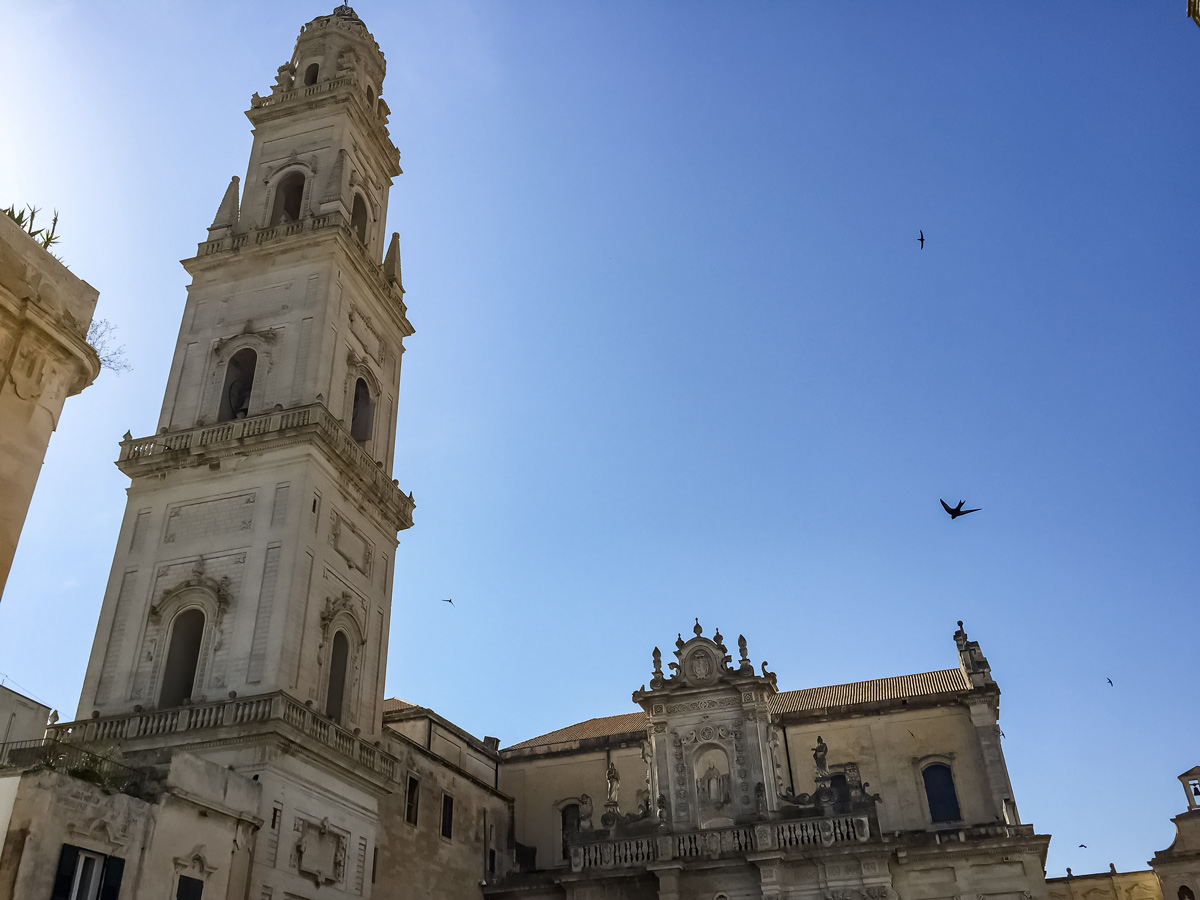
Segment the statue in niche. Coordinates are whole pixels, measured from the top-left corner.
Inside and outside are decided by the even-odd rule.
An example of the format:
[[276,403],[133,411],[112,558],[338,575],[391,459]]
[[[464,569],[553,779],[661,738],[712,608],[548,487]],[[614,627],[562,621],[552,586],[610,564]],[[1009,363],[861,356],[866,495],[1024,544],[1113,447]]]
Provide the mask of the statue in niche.
[[702,786],[703,792],[711,802],[717,803],[723,801],[722,783],[721,773],[710,763],[702,778]]
[[620,777],[614,762],[610,762],[606,773],[607,785],[607,803],[616,806],[618,802],[620,783]]
[[820,735],[817,739],[817,746],[813,748],[813,755],[818,773],[825,774],[827,771],[827,757],[828,747]]

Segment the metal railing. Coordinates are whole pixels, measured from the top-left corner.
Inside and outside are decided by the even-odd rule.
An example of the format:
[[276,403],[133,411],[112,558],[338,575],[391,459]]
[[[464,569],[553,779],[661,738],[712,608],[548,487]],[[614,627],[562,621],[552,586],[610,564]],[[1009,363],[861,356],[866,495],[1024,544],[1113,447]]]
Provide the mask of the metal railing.
[[91,752],[79,746],[52,738],[38,739],[0,744],[0,770],[15,769],[48,768],[103,787],[127,793],[139,789],[145,779],[145,773],[103,756]]

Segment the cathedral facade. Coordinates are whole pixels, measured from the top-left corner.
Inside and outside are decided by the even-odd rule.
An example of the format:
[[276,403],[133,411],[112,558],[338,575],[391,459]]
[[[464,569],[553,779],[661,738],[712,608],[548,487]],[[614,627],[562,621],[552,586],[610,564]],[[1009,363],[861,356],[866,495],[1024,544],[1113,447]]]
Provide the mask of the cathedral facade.
[[[411,334],[396,235],[384,234],[390,186],[401,171],[382,94],[386,65],[379,46],[352,8],[342,6],[304,26],[270,93],[252,97],[253,144],[245,178],[233,177],[204,240],[185,265],[191,280],[156,433],[121,441],[118,465],[132,483],[77,713],[38,739],[0,745],[0,900],[315,900],[319,898],[627,898],[631,900],[1067,900],[1047,884],[1044,867],[1049,838],[1021,819],[1001,748],[998,687],[982,651],[959,624],[948,669],[847,684],[785,691],[741,635],[734,642],[696,621],[666,654],[656,647],[628,714],[584,721],[502,749],[421,706],[384,696],[397,534],[413,524],[414,500],[392,477],[403,344]],[[1190,806],[1176,821],[1182,840],[1159,856],[1171,900],[1196,900],[1200,811]]]

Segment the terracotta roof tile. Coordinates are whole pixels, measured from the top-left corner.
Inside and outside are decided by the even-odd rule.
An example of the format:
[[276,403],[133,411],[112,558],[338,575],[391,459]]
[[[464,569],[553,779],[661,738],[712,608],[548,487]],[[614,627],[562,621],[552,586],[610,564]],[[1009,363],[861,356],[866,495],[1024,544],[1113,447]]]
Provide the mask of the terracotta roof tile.
[[[782,692],[773,696],[770,701],[771,712],[776,715],[883,701],[968,691],[970,686],[959,668]],[[619,715],[595,718],[511,745],[504,750],[517,750],[637,732],[646,726],[647,715],[638,711]]]
[[960,668],[950,669],[836,685],[818,687],[782,692],[772,697],[770,703],[772,713],[780,714],[923,696],[967,691],[971,688]]
[[399,712],[410,709],[417,708],[417,704],[411,703],[398,698],[386,698],[384,702],[384,706],[383,710],[385,714],[395,712]]
[[644,729],[648,718],[645,712],[640,711],[612,716],[595,718],[542,735],[505,748],[506,750],[521,749],[582,740],[590,738],[611,736],[619,734],[633,733]]

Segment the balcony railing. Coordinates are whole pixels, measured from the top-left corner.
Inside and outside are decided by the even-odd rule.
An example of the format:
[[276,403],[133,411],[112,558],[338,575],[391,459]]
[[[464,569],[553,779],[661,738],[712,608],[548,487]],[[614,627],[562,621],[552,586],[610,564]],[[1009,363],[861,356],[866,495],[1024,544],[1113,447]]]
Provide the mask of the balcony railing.
[[96,742],[114,742],[215,728],[281,721],[357,764],[392,782],[399,780],[402,767],[398,759],[361,739],[282,692],[176,708],[91,719],[51,726],[47,731],[48,738],[69,744]]
[[711,858],[765,850],[803,851],[807,848],[827,847],[837,844],[869,841],[871,834],[870,817],[863,815],[843,815],[822,818],[765,823],[677,834],[659,834],[604,841],[586,842],[582,835],[570,848],[571,869],[576,872],[588,869],[617,869],[643,866],[652,861],[666,859]]
[[109,789],[127,793],[135,792],[141,785],[145,777],[144,773],[116,761],[54,738],[41,739],[0,744],[0,769],[25,769],[39,767],[51,769]]
[[310,405],[212,425],[198,426],[190,430],[123,441],[120,446],[119,464],[249,438],[259,438],[293,429],[306,428],[316,432],[350,466],[357,476],[387,502],[393,505],[410,525],[414,505],[410,496],[403,493],[388,477],[382,468],[350,435],[340,421],[321,404]]

